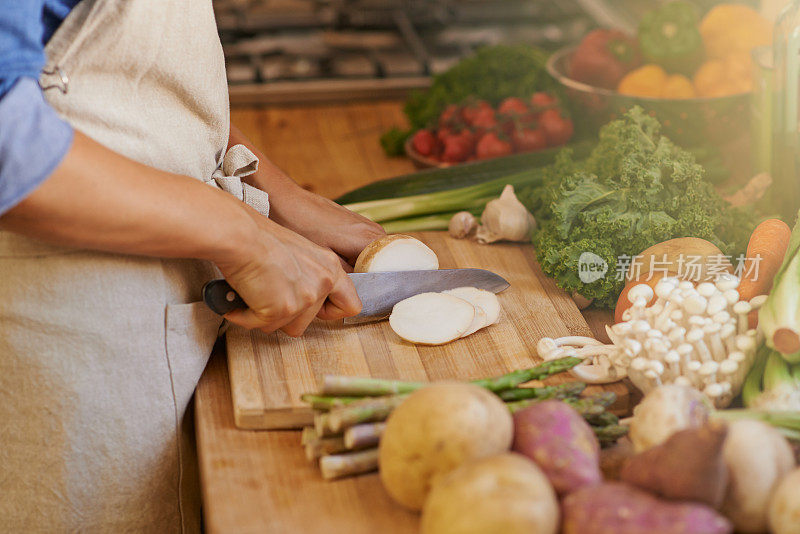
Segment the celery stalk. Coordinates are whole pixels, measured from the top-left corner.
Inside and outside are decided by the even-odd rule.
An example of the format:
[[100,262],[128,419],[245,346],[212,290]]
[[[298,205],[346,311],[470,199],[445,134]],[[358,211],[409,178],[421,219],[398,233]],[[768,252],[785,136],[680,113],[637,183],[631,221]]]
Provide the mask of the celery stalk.
[[762,380],[767,360],[772,351],[763,344],[759,349],[754,362],[747,375],[743,384],[741,394],[744,405],[749,407],[754,399],[762,392]]

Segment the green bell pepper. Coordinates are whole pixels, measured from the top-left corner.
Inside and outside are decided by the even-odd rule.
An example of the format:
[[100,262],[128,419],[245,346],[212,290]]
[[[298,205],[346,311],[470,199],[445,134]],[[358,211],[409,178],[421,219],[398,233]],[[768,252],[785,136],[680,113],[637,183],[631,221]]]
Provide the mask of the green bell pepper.
[[691,76],[704,59],[703,41],[699,29],[699,18],[696,8],[687,1],[675,0],[645,14],[640,23],[638,31],[638,39],[642,54],[647,61],[661,66],[669,72]]

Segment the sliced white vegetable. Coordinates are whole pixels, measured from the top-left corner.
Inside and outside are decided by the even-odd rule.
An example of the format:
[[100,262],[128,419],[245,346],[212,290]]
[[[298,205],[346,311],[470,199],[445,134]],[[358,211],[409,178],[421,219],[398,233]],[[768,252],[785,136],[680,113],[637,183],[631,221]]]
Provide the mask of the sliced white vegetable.
[[439,268],[438,258],[432,250],[416,238],[400,234],[396,234],[383,237],[369,244],[360,254],[355,264],[354,272],[378,272],[420,270],[434,270]]
[[389,319],[389,323],[393,331],[402,338],[413,343],[429,345],[437,345],[446,343],[459,338],[471,327],[476,313],[475,306],[463,299],[454,296],[441,293],[423,293],[411,297],[396,304],[393,309]]
[[474,306],[475,310],[475,316],[472,323],[468,329],[461,337],[466,337],[489,325],[487,324],[488,317],[486,313],[482,308],[478,306]]
[[465,300],[469,302],[475,306],[483,309],[487,316],[487,322],[486,326],[497,323],[499,320],[501,308],[498,297],[492,292],[473,287],[460,287],[453,289],[444,291],[443,293],[452,295]]

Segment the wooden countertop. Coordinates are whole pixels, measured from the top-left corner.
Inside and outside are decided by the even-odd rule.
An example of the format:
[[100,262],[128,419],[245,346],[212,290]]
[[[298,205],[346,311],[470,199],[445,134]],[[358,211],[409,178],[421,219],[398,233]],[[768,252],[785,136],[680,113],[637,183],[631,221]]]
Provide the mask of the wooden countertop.
[[[360,476],[351,494],[330,491],[315,471],[309,469],[296,431],[244,431],[234,426],[224,344],[219,342],[196,391],[195,413],[206,531],[210,533],[297,532],[292,525],[304,524],[304,532],[329,533],[342,531],[336,518],[363,518],[363,530],[347,528],[347,534],[367,533],[415,532],[418,517],[394,505],[380,490],[381,497],[376,498],[377,475]],[[234,108],[230,119],[262,149],[272,161],[305,187],[324,196],[333,197],[371,181],[414,171],[412,163],[404,158],[387,158],[378,144],[379,135],[392,126],[404,124],[401,102],[370,102],[344,105],[273,108]],[[583,314],[597,337],[604,338],[603,324],[611,317],[607,312],[591,311]],[[361,497],[365,492],[372,492],[368,506]]]

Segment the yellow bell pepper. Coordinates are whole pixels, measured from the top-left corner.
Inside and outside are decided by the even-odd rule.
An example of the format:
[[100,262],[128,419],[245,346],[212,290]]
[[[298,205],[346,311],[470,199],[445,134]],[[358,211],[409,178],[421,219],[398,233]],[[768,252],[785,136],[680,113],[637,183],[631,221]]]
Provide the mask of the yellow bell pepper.
[[622,78],[618,86],[618,92],[626,95],[656,98],[660,97],[662,91],[667,79],[667,74],[663,68],[654,64],[647,64],[632,71]]
[[732,54],[749,53],[754,47],[772,44],[772,26],[758,12],[747,6],[736,4],[719,4],[713,8],[705,15],[700,24],[700,31],[708,58],[721,60]]
[[696,97],[696,93],[691,81],[685,76],[678,74],[668,76],[660,96],[663,98],[674,99],[686,99]]
[[718,97],[749,92],[753,89],[752,64],[749,54],[741,53],[727,56],[723,59],[716,59],[707,61],[700,66],[694,76],[693,83],[697,95],[703,97]]

